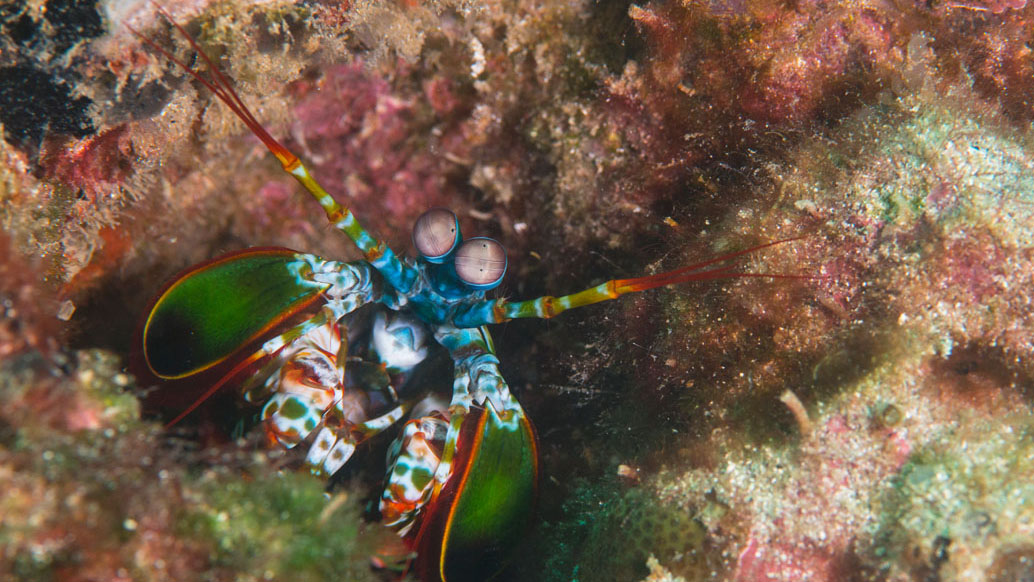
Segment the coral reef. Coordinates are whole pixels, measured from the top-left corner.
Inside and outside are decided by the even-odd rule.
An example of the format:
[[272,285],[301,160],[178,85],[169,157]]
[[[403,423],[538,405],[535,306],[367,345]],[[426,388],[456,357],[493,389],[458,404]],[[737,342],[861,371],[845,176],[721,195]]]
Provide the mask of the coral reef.
[[[794,263],[819,264],[828,278],[809,302],[782,286],[742,280],[728,285],[721,320],[702,313],[701,301],[675,295],[663,312],[666,324],[644,332],[639,342],[668,355],[642,383],[626,377],[627,386],[640,385],[640,407],[667,397],[668,428],[688,430],[690,437],[664,439],[652,458],[668,467],[641,482],[673,513],[691,516],[707,529],[703,543],[694,528],[686,528],[680,552],[690,555],[704,544],[724,556],[716,577],[731,580],[975,580],[1024,579],[1031,571],[1022,561],[1030,521],[1028,467],[1032,411],[1029,283],[1030,275],[1030,132],[1010,125],[995,109],[961,86],[935,92],[927,74],[902,79],[898,96],[862,109],[819,138],[805,141],[768,168],[773,190],[762,211],[741,210],[729,220],[755,217],[750,228],[765,231],[810,216],[829,243],[809,233],[796,250],[775,250],[758,271],[788,272]],[[644,548],[627,558],[585,544],[578,565],[605,563],[585,579],[607,579],[603,573],[649,557]],[[661,564],[690,580],[710,577],[658,553]],[[925,42],[910,43],[910,69],[930,67]],[[621,307],[625,329],[634,329],[645,316],[628,302]],[[639,530],[627,519],[597,535],[607,539]],[[664,530],[639,511],[647,530]],[[680,410],[695,426],[677,420],[671,410]],[[807,405],[797,396],[778,398],[788,385]],[[613,497],[604,506],[621,507]],[[568,507],[575,519],[586,515]]]
[[[328,505],[320,482],[310,476],[292,473],[278,474],[267,461],[243,448],[220,452],[217,463],[204,458],[200,451],[173,448],[154,423],[139,420],[140,403],[132,391],[132,378],[119,370],[119,357],[99,350],[82,350],[71,359],[60,355],[47,359],[35,351],[6,359],[0,367],[0,482],[4,491],[0,532],[0,572],[9,580],[223,580],[260,579],[288,574],[298,580],[372,579],[367,560],[377,550],[375,534],[359,538],[359,509],[355,496],[342,492]],[[187,469],[203,463],[207,468],[200,473]]]
[[[467,233],[494,236],[508,246],[511,270],[503,295],[529,297],[657,272],[770,240],[793,239],[742,259],[744,272],[814,276],[810,279],[743,278],[645,293],[545,321],[513,321],[495,331],[503,370],[539,430],[543,460],[539,520],[507,580],[1028,580],[1032,575],[1030,484],[1034,359],[1030,294],[1034,242],[1033,7],[1021,1],[919,2],[542,2],[194,1],[167,6],[224,70],[249,106],[369,228],[405,254],[412,220],[431,205],[452,207]],[[231,435],[241,411],[231,398],[175,431],[166,431],[138,405],[152,381],[125,373],[133,331],[160,283],[188,265],[249,245],[280,245],[347,260],[358,256],[237,120],[202,87],[134,39],[130,26],[192,63],[196,61],[147,2],[35,0],[0,6],[0,481],[3,487],[0,576],[6,579],[143,579],[373,578],[367,558],[400,554],[360,509],[379,478],[373,463],[329,485],[292,471],[292,460],[263,453],[256,434]]]

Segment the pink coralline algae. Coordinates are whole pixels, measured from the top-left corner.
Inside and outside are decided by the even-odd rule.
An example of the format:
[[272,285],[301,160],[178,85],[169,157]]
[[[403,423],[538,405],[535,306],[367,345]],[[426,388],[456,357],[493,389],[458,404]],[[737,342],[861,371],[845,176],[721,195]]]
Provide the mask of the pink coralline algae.
[[88,200],[107,194],[113,187],[124,182],[128,176],[126,170],[127,163],[126,159],[132,155],[126,126],[121,125],[94,136],[73,142],[66,140],[43,144],[40,163],[46,170],[45,179],[56,181],[81,191],[83,196]]
[[851,562],[839,564],[836,556],[830,555],[821,546],[810,549],[797,547],[789,548],[774,544],[761,545],[755,539],[751,539],[738,558],[733,578],[734,582],[763,582],[775,579],[783,580],[798,579],[806,579],[820,581],[829,581],[840,580],[852,573]]
[[[446,205],[451,188],[447,182],[456,164],[442,155],[430,155],[441,147],[432,141],[427,141],[434,115],[449,116],[451,105],[440,84],[429,85],[426,93],[417,93],[407,98],[397,96],[387,81],[366,72],[363,63],[328,68],[318,85],[299,84],[294,88],[298,98],[290,133],[303,139],[297,145],[300,154],[314,161],[316,177],[336,191],[346,192],[354,213],[367,218],[364,222],[375,232],[405,233],[418,216],[427,208]],[[407,248],[407,237],[392,236],[390,240],[396,247]],[[409,68],[405,63],[398,62],[395,75],[405,78]],[[451,151],[452,155],[463,158],[467,153]],[[437,109],[428,111],[428,105]]]

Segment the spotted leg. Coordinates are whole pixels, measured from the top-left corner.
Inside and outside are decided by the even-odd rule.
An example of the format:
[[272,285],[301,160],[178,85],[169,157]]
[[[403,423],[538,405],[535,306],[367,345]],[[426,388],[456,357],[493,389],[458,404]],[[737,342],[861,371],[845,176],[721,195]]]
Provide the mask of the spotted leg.
[[[455,377],[451,399],[447,408],[441,404],[431,407],[428,413],[408,422],[389,453],[387,483],[379,506],[386,524],[395,527],[401,536],[417,538],[414,543],[419,546],[421,537],[436,536],[425,533],[424,522],[432,522],[431,529],[441,526],[440,515],[446,508],[435,501],[454,476],[472,486],[460,492],[456,483],[446,496],[453,504],[482,496],[487,488],[501,489],[489,483],[498,478],[504,479],[514,492],[514,505],[502,511],[527,512],[537,474],[537,456],[534,434],[521,406],[513,396],[500,373],[491,338],[485,328],[461,329],[442,326],[435,331],[435,338],[448,349],[455,362]],[[436,514],[430,518],[422,514],[429,509]],[[480,471],[478,475],[468,478],[467,473]]]
[[439,325],[434,337],[448,350],[455,364],[455,379],[448,409],[433,411],[407,423],[390,459],[387,483],[380,505],[385,522],[395,527],[417,553],[411,569],[420,579],[443,581],[470,574],[475,579],[487,579],[500,570],[511,548],[519,542],[532,515],[538,474],[537,443],[532,426],[501,375],[490,336],[486,328],[462,329]]
[[440,463],[449,425],[446,413],[436,409],[429,414],[406,422],[400,435],[393,443],[388,452],[388,471],[385,488],[380,501],[381,516],[384,524],[395,529],[400,536],[405,537],[409,534],[422,510],[429,500],[433,491],[434,475]]
[[254,402],[267,401],[261,413],[269,443],[290,449],[314,435],[306,460],[315,474],[332,475],[344,465],[360,443],[394,424],[406,413],[407,405],[399,400],[398,391],[413,368],[426,357],[428,336],[421,323],[382,309],[375,315],[370,335],[371,351],[379,362],[369,362],[348,355],[347,317],[339,322],[328,322],[307,332],[287,346],[274,364],[275,372],[256,375],[266,380],[256,383],[245,392],[245,399]]

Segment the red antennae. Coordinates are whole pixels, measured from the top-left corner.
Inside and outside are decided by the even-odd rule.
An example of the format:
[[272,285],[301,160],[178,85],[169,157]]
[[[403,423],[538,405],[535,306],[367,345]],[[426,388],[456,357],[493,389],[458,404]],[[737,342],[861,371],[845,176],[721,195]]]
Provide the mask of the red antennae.
[[614,281],[616,286],[615,291],[619,294],[634,292],[665,286],[694,281],[730,278],[808,279],[821,279],[826,277],[819,275],[787,274],[753,273],[737,271],[735,266],[720,267],[708,270],[700,270],[705,267],[718,263],[727,261],[769,247],[799,240],[805,237],[793,237],[769,242],[719,256],[697,263],[654,275],[630,279],[623,279]]
[[822,275],[780,274],[741,272],[734,266],[719,266],[705,270],[707,267],[749,254],[765,248],[798,240],[805,237],[794,237],[769,242],[719,256],[670,271],[637,278],[611,280],[592,288],[561,297],[544,296],[537,299],[515,302],[504,302],[492,311],[494,319],[489,321],[501,322],[508,319],[529,317],[546,318],[553,317],[567,310],[614,299],[624,294],[693,281],[735,278],[805,279],[825,279]]
[[187,40],[191,47],[201,58],[207,66],[212,78],[208,78],[198,71],[192,68],[151,39],[127,24],[127,28],[143,42],[174,63],[211,91],[233,111],[280,162],[286,171],[291,172],[299,163],[298,158],[272,136],[268,132],[254,116],[235,91],[221,71],[183,27],[174,20],[164,8],[156,4],[156,10]]

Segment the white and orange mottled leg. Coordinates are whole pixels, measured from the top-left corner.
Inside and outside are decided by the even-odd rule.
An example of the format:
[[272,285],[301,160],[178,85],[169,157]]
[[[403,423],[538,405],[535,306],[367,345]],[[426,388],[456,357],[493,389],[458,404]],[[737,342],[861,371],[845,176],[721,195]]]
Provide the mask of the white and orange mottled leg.
[[264,394],[271,394],[261,413],[269,438],[287,448],[292,448],[311,434],[323,421],[323,415],[342,397],[345,358],[343,352],[347,352],[347,344],[341,341],[341,327],[334,321],[311,330],[291,344],[289,353],[277,373],[267,377],[263,391],[247,391],[244,398],[251,400]]
[[[380,382],[393,400],[399,398],[397,390],[417,365],[427,357],[430,336],[422,322],[411,315],[390,310],[380,310],[373,317],[370,341],[371,354],[379,363],[374,370],[370,362],[359,362],[351,368],[365,368],[367,373],[358,370],[354,377],[361,378],[360,390],[344,390],[342,399],[337,401],[334,413],[325,415],[323,428],[317,436],[309,453],[308,461],[312,467],[322,467],[324,474],[333,474],[349,459],[357,444],[395,424],[408,411],[404,402],[374,418],[360,422],[359,418],[367,418],[362,412],[368,407],[368,399],[361,404],[354,401],[356,397],[365,395]],[[392,386],[388,371],[400,386]],[[373,380],[370,375],[380,375],[380,380]],[[353,375],[346,375],[346,386]]]
[[380,509],[384,524],[395,529],[403,537],[410,531],[424,506],[429,500],[434,487],[434,477],[439,465],[449,427],[448,418],[442,413],[437,411],[427,415],[407,422],[401,434],[389,450],[387,482],[380,501]]
[[366,409],[369,399],[362,387],[349,387],[345,380],[345,368],[347,361],[347,341],[342,338],[342,324],[331,322],[313,329],[290,344],[291,351],[279,365],[279,370],[267,378],[261,389],[246,391],[245,396],[249,401],[269,396],[261,415],[270,444],[290,449],[307,439],[316,431],[316,436],[306,459],[314,472],[331,474],[342,466],[352,454],[362,433],[352,430],[352,426],[366,421]]
[[[343,334],[344,323],[327,323],[311,329],[284,348],[276,361],[270,364],[272,371],[265,373],[265,380],[245,392],[245,399],[255,402],[268,398],[261,414],[271,444],[292,448],[314,435],[306,460],[314,473],[332,475],[344,465],[362,441],[388,428],[404,416],[407,406],[397,401],[397,392],[388,373],[392,371],[400,382],[426,356],[428,335],[420,323],[391,312],[377,312],[371,334],[374,355],[381,363],[366,362],[348,356],[347,334]],[[372,405],[370,395],[374,392],[382,392],[377,406]],[[385,411],[384,402],[395,405]]]

